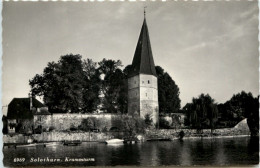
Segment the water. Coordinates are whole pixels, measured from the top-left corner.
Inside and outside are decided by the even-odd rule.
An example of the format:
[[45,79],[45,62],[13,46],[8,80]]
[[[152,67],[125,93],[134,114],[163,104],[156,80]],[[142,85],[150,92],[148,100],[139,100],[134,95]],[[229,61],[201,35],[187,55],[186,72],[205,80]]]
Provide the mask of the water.
[[[54,165],[65,166],[103,166],[126,165],[149,166],[174,165],[188,166],[193,165],[250,165],[259,163],[259,143],[258,139],[254,140],[249,137],[243,137],[239,138],[228,138],[187,140],[179,141],[179,140],[164,142],[148,142],[137,144],[129,144],[113,146],[99,143],[83,143],[79,146],[65,146],[61,145],[54,147],[49,147],[17,148],[18,149],[8,148],[3,149],[4,157],[4,166],[21,166],[28,165],[32,166],[41,165],[50,166]],[[30,162],[31,158],[50,158],[60,159],[60,162]],[[79,161],[65,161],[66,157],[73,158],[85,158],[85,161],[77,162]],[[14,158],[25,158],[25,162],[19,163],[14,162]]]

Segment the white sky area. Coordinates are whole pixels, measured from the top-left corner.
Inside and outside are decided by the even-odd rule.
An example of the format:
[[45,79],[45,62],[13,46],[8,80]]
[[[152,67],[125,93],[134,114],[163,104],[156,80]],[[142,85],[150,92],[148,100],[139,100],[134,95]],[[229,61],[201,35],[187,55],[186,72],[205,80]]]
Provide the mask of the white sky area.
[[49,61],[59,61],[60,56],[71,53],[76,54],[81,54],[84,59],[89,58],[100,62],[103,58],[121,60],[124,66],[131,64],[143,20],[143,7],[147,5],[146,16],[155,64],[160,66],[169,73],[180,89],[180,97],[182,106],[202,93],[207,93],[219,103],[223,103],[231,98],[233,94],[239,93],[243,90],[252,92],[255,97],[259,91],[258,55],[258,8],[257,1],[237,1],[191,2],[172,1],[168,2],[3,2],[3,45],[2,104],[7,105],[15,97],[27,97],[30,90],[29,80],[37,74],[41,74]]

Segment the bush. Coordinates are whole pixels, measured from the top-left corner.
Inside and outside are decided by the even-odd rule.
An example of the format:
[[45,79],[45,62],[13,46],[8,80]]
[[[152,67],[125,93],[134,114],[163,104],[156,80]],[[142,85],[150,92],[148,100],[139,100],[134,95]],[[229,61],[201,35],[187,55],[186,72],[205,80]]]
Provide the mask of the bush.
[[74,131],[78,130],[76,127],[72,126],[70,127],[70,131]]
[[179,134],[179,138],[182,139],[183,139],[183,138],[185,135],[184,131],[180,131]]
[[164,118],[160,118],[159,121],[159,128],[162,129],[169,129],[170,127],[170,123],[166,120]]
[[97,121],[96,118],[92,117],[88,117],[88,118],[82,120],[81,125],[82,130],[85,131],[92,131],[90,130],[95,129]]
[[50,126],[49,128],[49,132],[51,132],[56,129],[55,128],[54,126]]
[[146,125],[146,127],[152,126],[152,122],[153,122],[152,118],[150,114],[146,114],[145,117],[144,121]]
[[100,131],[105,132],[107,132],[108,131],[106,126]]
[[138,116],[134,116],[122,115],[121,116],[113,117],[112,120],[112,128],[118,128],[118,131],[122,131],[125,132],[126,135],[131,136],[135,135],[137,133],[144,133],[145,127],[145,121]]

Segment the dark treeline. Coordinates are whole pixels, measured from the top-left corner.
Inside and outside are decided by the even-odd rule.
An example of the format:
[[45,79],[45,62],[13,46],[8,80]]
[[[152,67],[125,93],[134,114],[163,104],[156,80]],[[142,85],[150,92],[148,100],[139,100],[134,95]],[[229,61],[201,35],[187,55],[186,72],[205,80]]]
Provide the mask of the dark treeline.
[[243,90],[241,93],[235,94],[228,101],[223,104],[218,104],[208,95],[202,94],[197,98],[193,98],[191,103],[187,103],[183,108],[183,112],[187,115],[186,119],[185,124],[191,128],[195,128],[201,130],[207,128],[213,129],[217,128],[232,127],[234,126],[243,119],[246,118],[248,119],[247,122],[252,135],[258,135],[259,127],[259,97],[253,97],[252,93],[247,93]]
[[[44,69],[42,74],[36,74],[29,82],[33,96],[42,96],[45,104],[49,107],[49,111],[53,113],[92,113],[98,110],[108,113],[127,113],[127,76],[131,69],[131,65],[126,66],[122,71],[121,69],[123,66],[120,60],[116,60],[104,59],[99,62],[95,62],[90,59],[84,59],[79,55],[68,54],[70,55],[61,56],[58,62],[49,62]],[[158,78],[159,106],[160,107],[159,111],[164,113],[177,112],[180,108],[179,89],[168,73],[163,70],[160,66],[156,66]]]
[[[127,113],[127,76],[131,70],[131,65],[127,65],[122,71],[123,66],[120,60],[103,59],[99,62],[95,62],[90,59],[82,59],[81,55],[68,54],[60,57],[59,62],[49,62],[44,69],[42,74],[36,74],[29,82],[31,89],[33,95],[42,97],[45,104],[49,107],[49,111],[53,113],[92,113],[97,111],[101,111],[107,113],[119,113],[123,114]],[[232,127],[244,118],[248,118],[248,124],[252,132],[258,132],[259,128],[258,121],[258,110],[259,108],[258,97],[254,97],[251,93],[242,92],[234,95],[230,100],[222,104],[217,104],[213,98],[207,94],[200,94],[197,98],[193,98],[191,103],[187,103],[181,110],[180,107],[179,88],[167,72],[160,66],[156,66],[156,70],[158,78],[159,113],[162,115],[180,112],[186,114],[185,125],[191,128],[195,128],[199,130],[207,128],[214,129],[224,127]]]

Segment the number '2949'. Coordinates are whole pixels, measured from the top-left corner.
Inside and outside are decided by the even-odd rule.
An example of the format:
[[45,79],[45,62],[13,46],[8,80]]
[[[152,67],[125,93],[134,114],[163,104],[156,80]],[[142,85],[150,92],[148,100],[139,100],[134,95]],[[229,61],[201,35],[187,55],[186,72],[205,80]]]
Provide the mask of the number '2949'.
[[25,158],[14,158],[14,162],[24,162],[25,160]]

